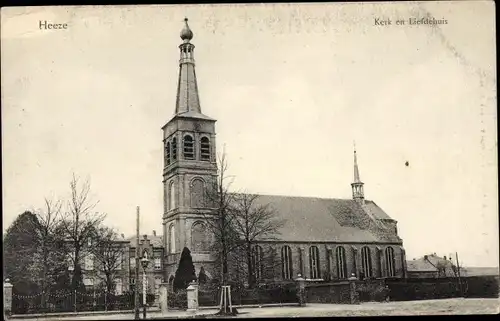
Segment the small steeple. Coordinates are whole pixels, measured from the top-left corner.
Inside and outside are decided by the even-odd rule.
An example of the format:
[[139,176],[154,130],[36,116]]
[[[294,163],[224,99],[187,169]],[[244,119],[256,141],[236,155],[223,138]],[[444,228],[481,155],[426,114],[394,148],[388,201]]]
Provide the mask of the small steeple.
[[362,203],[364,203],[364,194],[363,187],[364,183],[360,180],[359,170],[357,161],[357,157],[355,143],[354,144],[354,179],[352,184],[351,185],[352,189],[353,199]]

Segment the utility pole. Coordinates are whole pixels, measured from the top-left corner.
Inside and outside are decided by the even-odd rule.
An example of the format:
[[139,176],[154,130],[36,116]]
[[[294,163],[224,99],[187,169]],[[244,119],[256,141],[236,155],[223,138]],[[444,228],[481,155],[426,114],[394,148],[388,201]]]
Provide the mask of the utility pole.
[[135,259],[135,281],[134,298],[134,302],[135,318],[136,320],[140,319],[139,304],[138,286],[139,274],[139,263],[140,265],[139,256],[139,213],[140,209],[137,205],[136,212],[136,238]]
[[458,252],[456,252],[457,271],[458,275],[459,287],[461,295],[462,296],[464,296],[461,280],[460,271],[460,267],[458,257]]

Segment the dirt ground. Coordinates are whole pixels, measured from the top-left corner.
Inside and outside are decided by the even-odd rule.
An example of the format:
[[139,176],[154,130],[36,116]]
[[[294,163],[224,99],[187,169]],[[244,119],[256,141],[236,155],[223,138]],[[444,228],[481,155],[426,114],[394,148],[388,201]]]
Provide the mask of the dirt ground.
[[309,304],[306,308],[296,307],[253,309],[247,309],[241,312],[250,312],[247,314],[241,314],[242,317],[274,317],[308,316],[312,317],[329,316],[371,316],[414,315],[440,315],[463,314],[498,314],[500,311],[500,299],[461,299],[430,300],[381,303],[365,303],[358,305]]
[[[335,304],[308,304],[304,307],[274,307],[252,308],[243,308],[239,309],[240,314],[236,317],[252,318],[293,317],[351,316],[374,316],[429,315],[477,314],[498,314],[500,311],[500,299],[468,299],[458,298],[456,299],[430,300],[378,303],[364,303],[357,305]],[[214,314],[217,310],[200,310],[195,314],[182,311],[170,311],[168,315],[163,316],[158,312],[152,312],[148,314],[148,319],[167,319],[198,318]],[[38,317],[37,320],[128,320],[133,319],[133,314],[111,314],[111,315],[52,317],[42,318]]]

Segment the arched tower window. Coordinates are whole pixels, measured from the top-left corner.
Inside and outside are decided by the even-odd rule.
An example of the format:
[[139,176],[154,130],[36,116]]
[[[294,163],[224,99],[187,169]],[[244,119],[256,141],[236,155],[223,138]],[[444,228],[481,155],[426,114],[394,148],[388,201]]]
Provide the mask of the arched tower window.
[[196,222],[192,225],[191,232],[191,244],[194,252],[199,252],[208,251],[211,243],[210,242],[209,235],[207,231],[207,229],[204,223],[202,222]]
[[194,149],[194,145],[193,138],[189,135],[185,135],[183,139],[183,151],[184,159],[194,159],[194,154],[195,156]]
[[168,209],[171,210],[175,208],[176,208],[176,198],[175,183],[172,181],[169,186],[169,194],[168,205],[169,203]]
[[171,163],[171,159],[170,146],[171,146],[170,142],[168,142],[166,143],[165,152],[165,164],[168,165]]
[[175,253],[176,249],[175,247],[176,239],[175,230],[175,226],[173,222],[169,227],[169,253]]
[[283,279],[290,279],[293,277],[292,260],[292,254],[291,250],[289,246],[283,246],[281,250],[282,271],[282,275]]
[[343,279],[347,278],[347,271],[346,256],[344,247],[340,246],[336,248],[336,262],[338,277],[339,279]]
[[177,140],[175,136],[172,140],[171,150],[172,154],[172,162],[175,162],[177,159]]
[[190,191],[191,207],[196,208],[200,208],[204,207],[205,194],[204,181],[198,178],[199,179],[195,179],[191,182]]
[[363,247],[361,252],[362,256],[362,265],[363,277],[366,278],[371,278],[372,276],[372,267],[371,252],[369,248],[365,246],[366,247]]
[[201,160],[204,161],[210,161],[210,142],[208,137],[202,137],[200,143]]
[[318,247],[312,245],[309,249],[309,256],[310,274],[310,278],[312,279],[316,279],[320,278],[320,268],[319,255],[319,251]]
[[385,250],[385,256],[387,272],[387,276],[392,277],[393,277],[396,275],[395,266],[395,262],[394,249],[391,247],[387,247]]
[[263,250],[261,246],[257,245],[253,247],[252,252],[252,268],[255,278],[256,281],[260,280],[263,276],[263,267],[264,269],[263,260]]

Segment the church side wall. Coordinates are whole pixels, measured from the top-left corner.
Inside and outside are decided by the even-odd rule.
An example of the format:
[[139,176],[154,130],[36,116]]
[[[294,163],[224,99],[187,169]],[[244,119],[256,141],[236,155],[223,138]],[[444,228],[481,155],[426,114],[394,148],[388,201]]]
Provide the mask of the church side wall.
[[[337,266],[336,248],[342,246],[345,251],[346,273],[347,278],[353,274],[353,273],[359,277],[362,270],[362,248],[366,246],[370,249],[371,258],[372,274],[372,278],[387,277],[387,268],[385,260],[385,249],[390,246],[394,251],[396,277],[404,277],[404,252],[402,252],[400,245],[374,244],[354,244],[344,243],[345,244],[332,243],[260,243],[265,255],[274,250],[276,257],[274,272],[274,276],[267,275],[267,279],[282,280],[281,249],[286,245],[290,247],[292,255],[292,266],[293,278],[297,278],[299,272],[304,277],[308,279],[311,277],[310,254],[309,250],[311,246],[316,246],[319,252],[320,278],[324,280],[332,280],[339,279],[339,272]],[[270,265],[268,257],[265,264]]]

